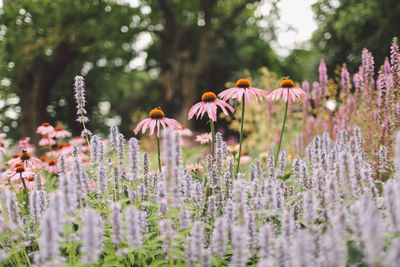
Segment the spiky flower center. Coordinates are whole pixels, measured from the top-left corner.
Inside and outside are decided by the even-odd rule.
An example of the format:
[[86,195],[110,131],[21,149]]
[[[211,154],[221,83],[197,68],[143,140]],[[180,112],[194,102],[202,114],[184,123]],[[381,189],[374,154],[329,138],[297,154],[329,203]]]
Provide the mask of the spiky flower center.
[[56,126],[54,129],[55,131],[59,131],[63,130],[62,126]]
[[56,160],[52,159],[48,161],[49,166],[55,166],[57,164]]
[[43,123],[40,125],[45,126],[50,126],[50,124],[46,122],[47,123]]
[[294,82],[290,79],[283,79],[281,83],[281,87],[284,88],[293,88],[294,86]]
[[26,178],[30,181],[34,181],[35,179],[35,177],[33,176]]
[[16,171],[17,173],[21,173],[25,171],[25,169],[23,165],[19,163],[18,163],[16,164],[15,165]]
[[156,109],[151,110],[149,114],[149,117],[152,119],[163,119],[165,117],[164,112],[160,109],[156,108]]
[[249,88],[250,86],[250,81],[247,79],[239,79],[236,83],[236,87],[243,88]]
[[17,158],[21,155],[18,154],[14,154],[13,153],[12,158]]
[[202,101],[206,103],[209,102],[213,102],[215,101],[217,97],[216,96],[213,92],[207,92],[203,94],[202,97]]
[[23,150],[20,156],[20,159],[24,161],[25,160],[29,160],[31,157],[29,153],[27,151]]

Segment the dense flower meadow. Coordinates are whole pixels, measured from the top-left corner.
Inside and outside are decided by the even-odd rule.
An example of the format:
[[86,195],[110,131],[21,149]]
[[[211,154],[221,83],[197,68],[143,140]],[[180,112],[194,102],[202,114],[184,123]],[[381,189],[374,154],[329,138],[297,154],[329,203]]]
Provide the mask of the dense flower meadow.
[[[0,262],[2,266],[258,266],[400,266],[400,132],[396,132],[400,123],[399,91],[400,87],[400,55],[395,41],[391,50],[391,58],[378,73],[378,80],[374,81],[374,62],[371,54],[364,50],[360,71],[353,76],[354,87],[345,66],[341,71],[341,94],[331,107],[334,95],[323,62],[320,67],[320,82],[315,82],[311,90],[305,81],[300,89],[289,77],[282,80],[279,88],[271,91],[254,88],[247,79],[239,79],[235,86],[220,93],[206,92],[189,112],[188,119],[208,118],[211,132],[196,136],[196,142],[209,145],[209,152],[197,163],[187,164],[183,149],[193,133],[175,120],[167,117],[160,108],[153,109],[147,118],[138,123],[134,133],[155,135],[154,146],[158,149],[155,155],[143,151],[137,138],[124,136],[112,125],[108,139],[92,134],[87,127],[88,118],[83,77],[77,76],[74,84],[78,121],[83,127],[82,136],[73,138],[69,132],[61,127],[44,123],[36,130],[42,137],[36,147],[31,144],[29,137],[21,139],[16,146],[0,146],[0,162],[3,166],[0,183]],[[242,154],[247,104],[263,105],[262,100],[283,102],[284,108],[276,149],[253,159]],[[302,100],[304,130],[296,144],[296,156],[289,155],[285,138],[287,118],[293,115],[293,104]],[[227,116],[238,112],[241,119],[238,148],[232,148],[216,128],[218,108]],[[322,103],[330,110],[328,119],[317,114],[324,112]],[[233,100],[240,103],[241,113],[228,103]],[[322,126],[318,135],[313,128],[316,124]],[[314,114],[311,129],[310,114]],[[151,161],[158,163],[151,169]],[[38,153],[37,147],[42,148],[43,153]]]

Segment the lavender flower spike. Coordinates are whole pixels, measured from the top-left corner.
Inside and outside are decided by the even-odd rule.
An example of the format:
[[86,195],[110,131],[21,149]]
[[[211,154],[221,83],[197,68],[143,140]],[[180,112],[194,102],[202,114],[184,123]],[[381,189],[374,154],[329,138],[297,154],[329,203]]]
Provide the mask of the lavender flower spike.
[[81,250],[84,255],[82,258],[82,262],[86,264],[92,264],[97,262],[99,255],[103,249],[103,222],[100,216],[96,211],[91,208],[85,208],[83,211],[83,216],[82,220],[83,224],[82,233],[82,246]]

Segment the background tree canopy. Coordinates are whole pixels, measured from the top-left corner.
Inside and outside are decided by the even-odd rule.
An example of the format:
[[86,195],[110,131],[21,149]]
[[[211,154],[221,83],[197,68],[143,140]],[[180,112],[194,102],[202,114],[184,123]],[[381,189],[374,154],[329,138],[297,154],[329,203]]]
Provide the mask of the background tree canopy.
[[[308,51],[302,50],[294,50],[290,56],[285,60],[285,65],[289,66],[288,70],[290,73],[294,72],[298,78],[313,80],[317,79],[317,66],[322,58],[326,64],[331,75],[337,66],[341,66],[345,62],[350,72],[356,72],[358,67],[361,62],[361,52],[365,47],[374,55],[376,67],[382,65],[392,42],[393,37],[399,37],[400,35],[400,1],[396,0],[319,0],[313,6],[316,20],[319,28],[315,31],[311,40],[312,45],[312,49]],[[297,64],[290,65],[294,60]],[[300,69],[295,67],[301,65]]]
[[190,106],[199,99],[203,92],[211,90],[218,92],[224,89],[226,81],[235,81],[246,69],[256,78],[258,69],[264,66],[281,76],[289,75],[298,81],[315,79],[317,65],[323,57],[332,73],[336,65],[346,62],[352,71],[357,66],[362,48],[367,47],[372,51],[379,65],[383,61],[392,38],[399,35],[399,22],[400,3],[395,0],[344,0],[336,1],[320,0],[313,6],[320,28],[313,34],[311,50],[295,49],[286,59],[280,59],[269,44],[275,40],[275,22],[279,19],[278,0],[268,0],[271,7],[269,15],[256,12],[258,6],[266,1],[248,0],[140,0],[134,6],[115,0],[4,0],[0,18],[1,87],[0,96],[0,130],[8,132],[11,137],[33,136],[37,125],[45,121],[62,124],[79,135],[81,127],[75,120],[75,105],[72,86],[74,76],[78,74],[85,77],[87,92],[87,106],[90,119],[89,128],[106,135],[110,124],[118,124],[124,134],[130,132],[138,121],[146,115],[151,108],[161,106],[170,117],[174,117],[187,125],[187,112]]

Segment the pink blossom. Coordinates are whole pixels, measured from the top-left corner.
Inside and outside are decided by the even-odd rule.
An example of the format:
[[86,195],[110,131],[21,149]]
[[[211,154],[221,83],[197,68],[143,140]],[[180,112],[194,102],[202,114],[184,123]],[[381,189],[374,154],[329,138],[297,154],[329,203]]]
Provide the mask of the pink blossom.
[[48,171],[53,173],[56,174],[58,173],[57,161],[53,159],[52,159],[47,162],[45,162],[43,167]]
[[19,140],[19,144],[18,145],[21,150],[25,150],[29,153],[33,153],[35,152],[35,148],[31,145],[29,144],[30,138],[31,137],[24,137]]
[[225,102],[217,98],[215,94],[212,92],[207,92],[202,95],[202,101],[195,104],[190,110],[188,116],[188,120],[192,119],[194,115],[196,115],[196,119],[201,118],[202,118],[205,113],[206,111],[208,116],[208,117],[215,122],[217,119],[217,107],[220,107],[225,115],[229,115],[227,109],[233,112],[234,108]]
[[0,133],[0,137],[1,139],[5,139],[7,136],[7,134],[5,133]]
[[211,133],[202,133],[204,134],[197,135],[195,140],[196,142],[200,142],[200,144],[207,144],[211,142],[212,138]]
[[135,129],[134,132],[136,135],[142,128],[142,133],[143,133],[148,129],[150,129],[150,134],[151,136],[154,132],[157,127],[157,136],[159,136],[161,127],[165,129],[165,128],[169,127],[175,130],[181,129],[182,127],[180,123],[174,119],[166,118],[163,111],[160,109],[156,108],[151,111],[148,118],[145,119],[140,122],[139,123]]
[[242,155],[244,156],[241,156],[241,159],[240,164],[246,164],[250,162],[251,162],[251,157],[246,155]]
[[36,133],[43,135],[45,135],[52,136],[54,133],[54,127],[52,126],[48,123],[42,123],[42,125],[37,128]]
[[193,164],[190,164],[186,165],[186,169],[189,171],[203,171],[204,169],[204,168],[201,164],[197,163]]
[[56,142],[54,139],[53,139],[45,135],[43,135],[41,139],[39,141],[38,145],[41,146],[51,146],[57,143]]
[[78,136],[74,137],[71,141],[70,139],[69,144],[71,144],[71,146],[84,144],[86,142],[85,139],[80,136]]
[[68,131],[64,130],[61,126],[56,126],[54,129],[54,134],[51,136],[57,138],[62,138],[71,137],[72,134]]
[[23,151],[19,157],[14,157],[10,159],[7,163],[9,164],[9,166],[13,167],[18,163],[19,163],[23,164],[25,168],[32,169],[38,169],[42,167],[42,161],[38,158],[30,156],[30,155],[27,151],[23,150]]
[[304,92],[304,90],[300,88],[295,88],[294,85],[293,81],[289,79],[284,79],[281,83],[281,88],[279,88],[273,91],[269,94],[268,93],[267,99],[274,100],[282,99],[285,103],[286,102],[292,103],[296,101],[296,99],[303,100],[305,100],[307,96],[306,92]]
[[261,100],[266,96],[266,91],[259,89],[251,87],[249,80],[245,79],[239,79],[236,84],[236,87],[231,88],[227,89],[217,95],[225,101],[229,99],[236,99],[240,102],[244,94],[245,102],[249,103],[252,101],[253,97],[256,101]]

